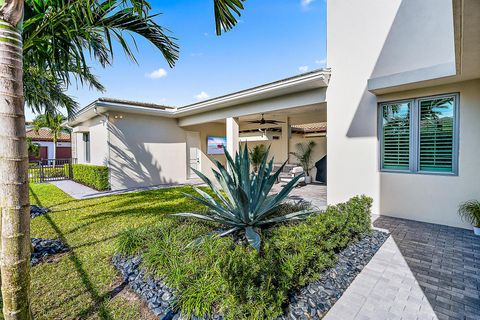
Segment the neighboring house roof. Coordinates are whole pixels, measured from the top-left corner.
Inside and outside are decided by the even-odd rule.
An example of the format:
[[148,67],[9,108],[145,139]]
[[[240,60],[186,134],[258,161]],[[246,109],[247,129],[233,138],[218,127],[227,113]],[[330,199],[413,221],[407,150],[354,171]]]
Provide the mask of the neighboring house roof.
[[193,104],[188,105],[176,108],[148,103],[130,101],[117,99],[105,98],[98,99],[77,112],[75,118],[67,123],[70,126],[75,126],[80,123],[99,115],[103,115],[110,110],[139,113],[149,115],[173,118],[179,118],[191,115],[238,105],[247,102],[256,101],[289,94],[327,87],[330,77],[330,69],[319,69],[284,79],[265,84]]
[[[46,128],[40,128],[37,134],[34,129],[27,129],[26,135],[27,137],[32,139],[32,141],[53,141],[53,136],[50,129]],[[70,139],[70,134],[66,133],[61,133],[60,136],[57,141],[68,142],[72,139]]]

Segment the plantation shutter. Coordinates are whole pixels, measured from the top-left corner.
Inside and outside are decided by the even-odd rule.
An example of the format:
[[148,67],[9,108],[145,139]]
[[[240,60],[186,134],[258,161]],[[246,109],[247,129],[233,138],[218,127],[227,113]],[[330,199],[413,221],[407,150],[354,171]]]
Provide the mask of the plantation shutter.
[[454,148],[454,113],[455,99],[452,95],[451,97],[424,100],[420,100],[419,111],[420,115],[419,158],[419,171],[453,172]]
[[406,102],[402,103],[388,104],[382,106],[382,169],[399,170],[409,170],[410,166],[410,120],[411,102]]

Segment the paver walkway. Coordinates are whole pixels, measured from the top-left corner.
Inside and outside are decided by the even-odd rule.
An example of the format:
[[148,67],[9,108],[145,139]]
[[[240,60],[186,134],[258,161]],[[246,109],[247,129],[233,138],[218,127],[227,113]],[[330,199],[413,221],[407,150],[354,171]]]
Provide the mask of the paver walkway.
[[[309,202],[317,209],[325,209],[327,202],[327,186],[319,184],[312,183],[305,186],[301,186],[294,188],[290,194],[288,195],[287,199],[295,201],[302,200]],[[272,188],[272,193],[278,193],[285,184],[286,183],[276,183]]]
[[480,319],[480,238],[475,236],[469,230],[381,216],[373,223],[377,227],[391,231],[391,236],[353,282],[343,295],[327,314],[324,319],[336,320],[363,319],[465,319]]

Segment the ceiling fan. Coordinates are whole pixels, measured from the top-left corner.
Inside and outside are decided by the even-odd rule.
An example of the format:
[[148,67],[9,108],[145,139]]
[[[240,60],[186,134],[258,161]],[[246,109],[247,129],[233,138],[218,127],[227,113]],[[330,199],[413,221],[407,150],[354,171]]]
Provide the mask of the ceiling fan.
[[264,114],[262,112],[261,119],[257,120],[250,121],[246,121],[249,123],[256,124],[266,125],[264,124],[275,124],[284,123],[284,121],[280,121],[272,119],[271,120],[267,119],[264,118]]

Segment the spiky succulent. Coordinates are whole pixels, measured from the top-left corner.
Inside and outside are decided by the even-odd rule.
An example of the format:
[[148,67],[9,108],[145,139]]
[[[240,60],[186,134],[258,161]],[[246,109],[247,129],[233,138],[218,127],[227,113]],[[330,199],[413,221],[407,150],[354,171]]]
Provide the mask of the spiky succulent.
[[184,194],[208,207],[207,214],[187,213],[179,213],[175,216],[191,217],[219,223],[230,228],[224,235],[244,229],[247,240],[255,249],[260,250],[261,238],[258,230],[268,224],[304,219],[315,210],[304,210],[279,216],[271,216],[276,213],[279,206],[297,184],[302,175],[296,177],[286,184],[278,194],[270,194],[271,189],[276,182],[286,162],[275,172],[273,172],[273,158],[268,162],[269,150],[264,154],[256,172],[251,172],[249,156],[247,146],[235,154],[235,159],[225,150],[228,169],[218,161],[214,161],[217,168],[212,170],[220,188],[202,173],[192,168],[197,175],[206,183],[216,196],[216,198],[198,188],[194,188],[198,195]]

